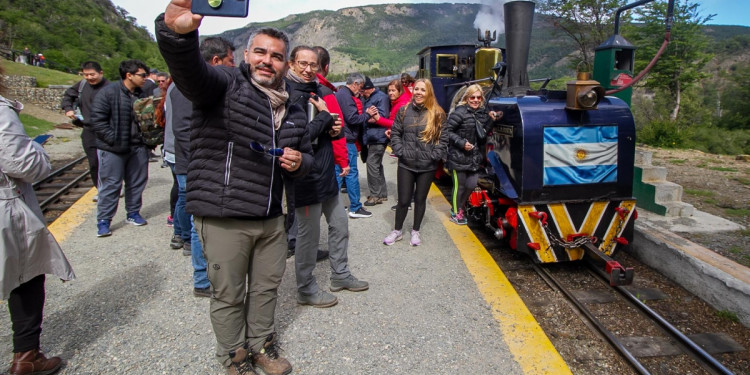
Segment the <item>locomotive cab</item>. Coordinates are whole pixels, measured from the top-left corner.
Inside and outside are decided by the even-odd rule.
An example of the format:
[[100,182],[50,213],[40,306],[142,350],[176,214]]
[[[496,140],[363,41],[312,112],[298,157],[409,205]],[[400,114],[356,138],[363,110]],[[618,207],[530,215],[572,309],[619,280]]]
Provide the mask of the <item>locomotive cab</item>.
[[469,82],[478,82],[489,87],[496,77],[492,69],[497,63],[503,61],[505,50],[486,46],[480,48],[473,44],[456,45],[432,46],[424,48],[418,53],[419,59],[419,69],[417,73],[417,78],[425,78],[430,79],[434,89],[437,102],[440,106],[448,111],[454,99],[462,88]]

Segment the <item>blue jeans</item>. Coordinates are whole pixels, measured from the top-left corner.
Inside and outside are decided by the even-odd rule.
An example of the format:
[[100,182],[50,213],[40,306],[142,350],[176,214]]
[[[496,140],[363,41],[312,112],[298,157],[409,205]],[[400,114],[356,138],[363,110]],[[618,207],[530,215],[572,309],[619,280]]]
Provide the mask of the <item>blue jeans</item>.
[[[358,158],[358,152],[355,143],[346,143],[350,169],[349,173],[343,178],[346,184],[347,192],[350,202],[349,209],[351,212],[355,212],[363,206],[360,202],[360,189],[357,164]],[[339,177],[341,169],[337,164],[336,166],[337,181],[340,189],[342,182],[342,177]]]
[[186,184],[187,174],[177,174],[176,176],[178,184],[178,198],[175,207],[173,220],[175,229],[177,228],[179,223],[180,232],[175,231],[175,233],[179,235],[186,242],[191,240],[191,234],[192,224],[191,215],[186,212]]
[[192,263],[194,271],[193,277],[194,283],[194,288],[204,289],[209,287],[210,285],[207,275],[207,263],[204,256],[201,242],[194,225],[193,217],[190,215],[191,231],[191,243]]

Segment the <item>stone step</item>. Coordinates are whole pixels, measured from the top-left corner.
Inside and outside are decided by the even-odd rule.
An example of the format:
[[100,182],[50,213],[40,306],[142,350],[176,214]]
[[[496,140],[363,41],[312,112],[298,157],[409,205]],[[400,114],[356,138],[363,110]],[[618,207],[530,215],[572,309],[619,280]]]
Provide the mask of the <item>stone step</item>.
[[642,170],[642,182],[657,182],[666,181],[667,173],[667,167],[660,167],[648,165],[639,166]]
[[666,214],[663,216],[674,217],[690,217],[694,215],[695,209],[693,205],[683,202],[664,202],[658,203],[666,208]]
[[649,151],[637,150],[636,149],[634,164],[640,166],[651,166],[652,164],[652,159],[653,153]]
[[655,189],[654,202],[661,204],[671,202],[680,202],[682,198],[682,194],[683,190],[682,186],[668,181],[656,181],[652,182],[645,182],[654,186],[656,190]]

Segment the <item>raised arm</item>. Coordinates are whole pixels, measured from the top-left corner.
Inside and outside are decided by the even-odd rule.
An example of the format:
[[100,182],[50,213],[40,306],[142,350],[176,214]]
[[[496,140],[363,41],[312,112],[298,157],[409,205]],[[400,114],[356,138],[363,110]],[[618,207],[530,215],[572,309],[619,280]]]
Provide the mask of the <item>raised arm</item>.
[[166,12],[158,16],[155,21],[156,37],[160,51],[169,68],[175,84],[186,97],[197,107],[209,106],[222,99],[230,82],[231,76],[228,70],[208,65],[201,56],[199,46],[198,27],[203,16],[191,14],[190,9],[191,1],[179,0],[172,0],[168,6]]

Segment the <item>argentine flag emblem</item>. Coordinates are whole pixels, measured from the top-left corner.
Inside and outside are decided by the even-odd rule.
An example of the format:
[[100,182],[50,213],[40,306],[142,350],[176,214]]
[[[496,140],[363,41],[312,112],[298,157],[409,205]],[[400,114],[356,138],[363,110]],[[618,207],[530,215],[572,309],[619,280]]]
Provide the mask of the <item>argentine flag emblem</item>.
[[543,182],[544,186],[617,182],[618,136],[618,126],[581,126],[579,127],[544,127],[544,141]]

